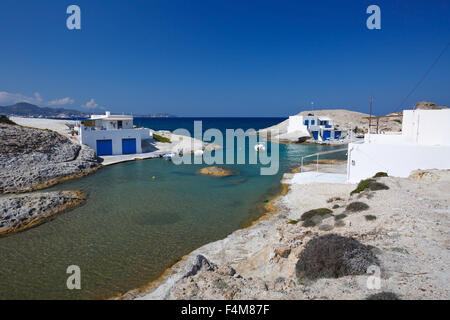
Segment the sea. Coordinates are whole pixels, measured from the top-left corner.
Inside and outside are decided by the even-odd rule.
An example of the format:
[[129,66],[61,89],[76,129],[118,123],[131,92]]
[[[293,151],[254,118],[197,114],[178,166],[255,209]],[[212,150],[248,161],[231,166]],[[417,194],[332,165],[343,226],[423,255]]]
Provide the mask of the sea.
[[[160,158],[122,163],[102,168],[92,175],[59,184],[43,191],[70,190],[79,190],[87,195],[87,199],[82,205],[57,215],[51,220],[31,229],[0,239],[0,299],[103,299],[116,296],[154,281],[185,255],[207,243],[225,238],[234,231],[247,226],[265,214],[264,205],[267,201],[280,193],[282,175],[299,166],[302,156],[317,152],[331,150],[337,147],[308,144],[282,144],[275,146],[267,141],[268,153],[279,149],[279,169],[274,175],[261,175],[262,164],[230,164],[222,165],[234,171],[235,175],[223,178],[200,175],[197,171],[207,164],[178,164]],[[201,121],[203,131],[212,128],[225,133],[225,129],[262,129],[279,123],[287,118],[134,118],[135,125],[160,130],[187,129],[193,136],[194,130],[194,121]],[[71,274],[67,272],[69,266],[78,266],[80,271],[81,289],[68,290],[67,281]],[[249,160],[249,153],[255,152],[253,146],[248,141],[245,147],[233,146],[235,153],[244,152]],[[223,141],[224,154],[231,148]],[[345,153],[336,156],[345,158]]]

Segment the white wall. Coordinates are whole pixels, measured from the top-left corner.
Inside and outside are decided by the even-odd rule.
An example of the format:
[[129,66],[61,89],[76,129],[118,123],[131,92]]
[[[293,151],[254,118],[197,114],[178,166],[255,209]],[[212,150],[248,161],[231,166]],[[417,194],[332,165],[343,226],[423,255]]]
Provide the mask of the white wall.
[[450,146],[450,109],[445,109],[441,110],[403,110],[403,120],[402,131],[406,142],[415,143],[422,145],[435,145]]
[[405,140],[404,136],[400,133],[396,134],[365,134],[364,138],[364,142],[366,143],[391,144],[405,144]]
[[[96,120],[95,121],[95,127],[100,128],[105,128],[108,130],[113,130],[118,129],[118,121],[120,120],[108,120],[98,119]],[[122,129],[133,129],[133,121],[131,120],[122,120]]]
[[287,133],[290,133],[298,131],[308,132],[308,128],[304,125],[304,117],[302,116],[290,116],[288,126]]
[[141,128],[143,129],[132,129],[110,130],[96,130],[92,131],[88,130],[84,130],[84,126],[82,126],[81,133],[81,142],[89,146],[97,152],[96,147],[96,140],[112,140],[112,147],[113,155],[118,155],[122,154],[122,139],[128,139],[126,138],[136,139],[136,153],[142,153],[141,140],[143,139],[147,139],[150,137],[150,133],[149,129]]
[[348,181],[352,183],[357,183],[362,180],[373,176],[378,172],[387,172],[390,176],[401,177],[408,177],[412,171],[419,169],[450,169],[450,146],[431,146],[408,144],[399,144],[351,143],[349,146],[347,175],[348,173]]

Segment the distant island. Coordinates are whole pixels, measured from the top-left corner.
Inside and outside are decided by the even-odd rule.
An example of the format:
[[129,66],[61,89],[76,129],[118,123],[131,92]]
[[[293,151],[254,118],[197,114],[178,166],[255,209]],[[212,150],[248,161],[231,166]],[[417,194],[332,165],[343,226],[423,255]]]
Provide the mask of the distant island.
[[89,117],[89,114],[81,111],[62,108],[39,107],[39,106],[24,102],[20,102],[10,106],[0,106],[0,114],[9,116],[13,116],[43,118],[82,118]]
[[146,118],[173,118],[178,116],[170,114],[164,113],[159,113],[157,114],[139,115],[134,115],[135,117]]
[[[25,117],[40,118],[54,118],[58,119],[79,118],[89,118],[91,114],[104,113],[104,111],[98,110],[92,110],[90,113],[77,110],[61,108],[45,107],[40,107],[36,105],[25,102],[21,102],[13,105],[7,106],[0,106],[0,115],[11,116]],[[171,118],[176,116],[170,114],[164,113],[157,113],[159,114],[136,115],[134,117],[153,118]]]

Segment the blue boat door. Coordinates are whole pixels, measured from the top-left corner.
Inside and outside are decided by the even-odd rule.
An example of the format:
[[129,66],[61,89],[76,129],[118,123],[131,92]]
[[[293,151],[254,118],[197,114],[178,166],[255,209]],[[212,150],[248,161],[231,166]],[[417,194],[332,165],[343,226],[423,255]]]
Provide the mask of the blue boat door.
[[318,140],[318,131],[312,131],[313,136],[314,140]]
[[122,154],[136,154],[136,139],[134,138],[132,139],[122,139]]
[[110,155],[112,155],[112,140],[98,140],[96,141],[97,151],[97,156]]
[[331,131],[327,130],[324,130],[323,132],[323,136],[324,140],[330,140],[331,138]]

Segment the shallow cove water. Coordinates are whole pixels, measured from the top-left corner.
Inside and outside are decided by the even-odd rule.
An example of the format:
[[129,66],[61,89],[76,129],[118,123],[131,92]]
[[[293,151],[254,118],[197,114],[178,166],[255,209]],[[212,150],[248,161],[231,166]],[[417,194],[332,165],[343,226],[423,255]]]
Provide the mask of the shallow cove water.
[[[81,179],[69,181],[46,190],[80,190],[88,196],[87,201],[81,206],[58,215],[42,225],[6,238],[0,238],[0,299],[90,299],[107,298],[127,291],[154,280],[179,259],[193,250],[207,243],[224,238],[232,232],[257,219],[263,214],[262,208],[265,200],[279,192],[281,175],[300,164],[301,156],[323,150],[329,150],[333,147],[313,145],[280,145],[280,170],[275,176],[260,176],[260,165],[231,165],[240,175],[222,178],[197,175],[197,170],[206,165],[176,165],[162,159],[128,162],[103,168],[96,173]],[[258,129],[273,125],[285,119],[276,118],[207,118],[203,119],[203,129],[217,128],[223,131],[227,128]],[[173,130],[177,128],[185,128],[192,132],[194,118],[144,119],[137,118],[135,124],[151,128]],[[66,270],[69,265],[78,265],[81,269],[81,290],[68,290],[66,286],[67,277]],[[253,147],[246,149],[252,153]]]

